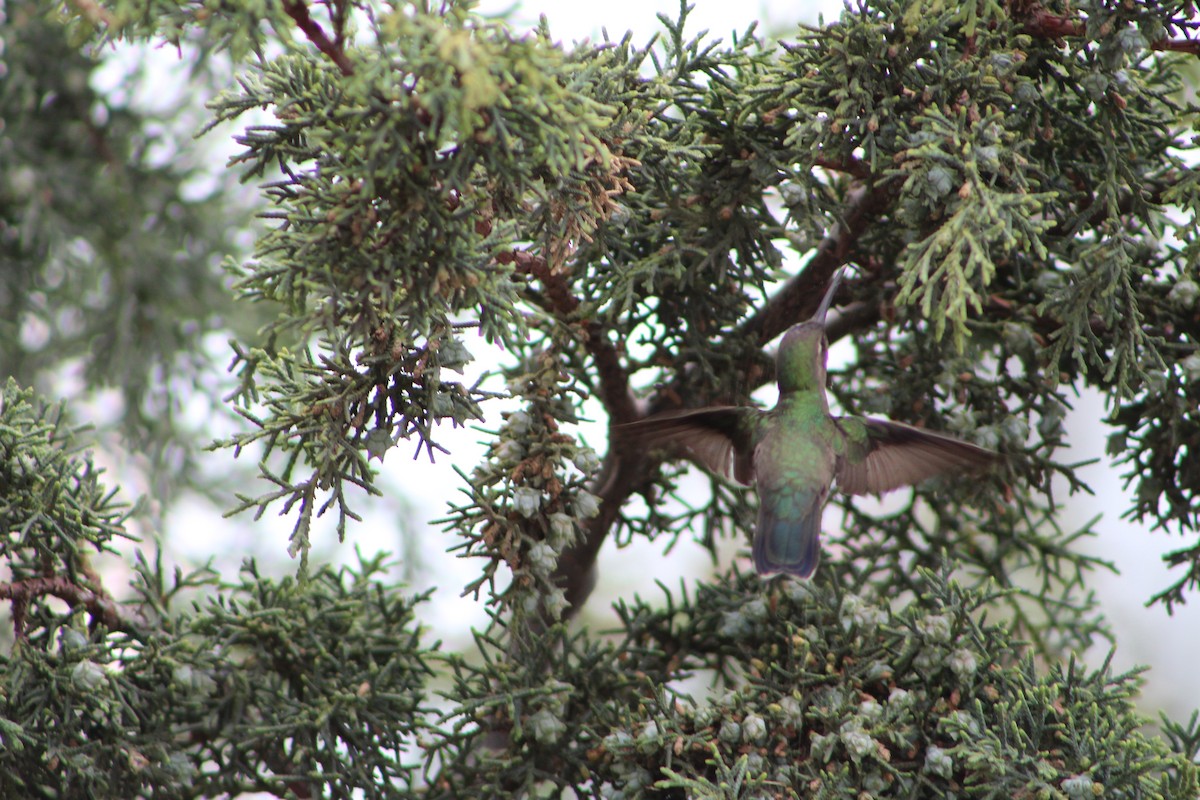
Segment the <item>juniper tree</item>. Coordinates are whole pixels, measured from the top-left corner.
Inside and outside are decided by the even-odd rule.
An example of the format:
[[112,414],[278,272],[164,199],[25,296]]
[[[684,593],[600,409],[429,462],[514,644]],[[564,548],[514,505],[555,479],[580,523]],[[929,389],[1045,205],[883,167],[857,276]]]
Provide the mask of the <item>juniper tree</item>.
[[[137,513],[105,486],[71,414],[10,378],[0,408],[0,512],[11,638],[2,655],[0,786],[5,797],[447,797],[516,795],[623,797],[1195,797],[1198,725],[1166,722],[1162,736],[1139,731],[1135,676],[1081,668],[1072,654],[1105,634],[1086,583],[1097,562],[1076,547],[1100,522],[1064,529],[1052,485],[1087,489],[1060,454],[1073,393],[1090,386],[1108,397],[1111,460],[1128,471],[1135,518],[1182,536],[1174,581],[1154,598],[1171,609],[1200,582],[1197,499],[1197,186],[1182,75],[1200,50],[1187,4],[860,2],[833,22],[768,39],[751,29],[724,42],[688,32],[685,9],[653,40],[557,45],[546,26],[527,33],[475,14],[469,4],[237,3],[194,5],[127,0],[72,3],[66,14],[16,2],[5,7],[3,173],[7,373],[26,385],[82,358],[88,382],[126,391],[131,449],[151,448],[165,375],[191,375],[199,336],[226,325],[212,308],[263,322],[232,331],[239,433],[217,444],[229,456],[255,459],[269,491],[241,495],[232,511],[289,513],[297,574],[279,580],[248,564],[237,576],[171,568],[170,553],[149,549],[135,560],[129,602],[114,601],[91,557],[111,550]],[[754,496],[713,475],[705,498],[680,497],[677,482],[689,466],[664,451],[584,443],[577,424],[589,414],[619,425],[667,409],[745,403],[772,376],[771,341],[812,312],[834,270],[853,268],[829,339],[854,345],[828,386],[839,408],[948,432],[1003,453],[1003,465],[977,480],[923,483],[886,515],[842,497],[838,550],[810,582],[760,578],[737,565],[713,580],[654,587],[618,601],[615,632],[577,622],[606,541],[742,538],[753,520]],[[344,533],[380,485],[372,459],[397,448],[434,455],[442,426],[475,424],[490,443],[483,461],[461,465],[462,496],[424,532],[479,565],[466,588],[490,614],[469,652],[445,652],[421,624],[421,601],[391,577],[382,554],[341,569],[310,559],[312,520],[330,514]],[[220,199],[194,203],[179,192],[187,171],[141,159],[143,120],[85,88],[103,42],[117,39],[185,45],[198,70],[227,62],[238,76],[208,103],[212,123],[245,121],[229,170],[259,187],[264,230],[249,256],[229,260],[229,291],[209,256],[228,248]],[[496,380],[456,380],[484,340],[507,353]],[[711,678],[704,692],[683,689],[693,675]]]

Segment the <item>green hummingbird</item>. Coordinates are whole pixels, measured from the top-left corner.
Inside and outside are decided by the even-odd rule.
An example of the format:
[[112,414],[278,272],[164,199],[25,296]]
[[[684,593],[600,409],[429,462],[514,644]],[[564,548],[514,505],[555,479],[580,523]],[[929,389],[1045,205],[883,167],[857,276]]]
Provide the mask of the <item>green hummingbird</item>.
[[834,276],[815,314],[807,321],[793,325],[784,334],[775,359],[779,396],[777,405],[769,411],[739,406],[719,406],[663,413],[613,428],[616,435],[642,448],[669,447],[715,472],[757,487],[760,502],[752,549],[756,571],[761,574],[780,572],[808,579],[817,567],[822,512],[834,480],[841,491],[851,494],[879,494],[956,469],[969,471],[997,460],[998,453],[960,440],[892,421],[854,416],[831,416],[826,395],[827,340],[825,333],[826,316],[842,277],[841,269]]

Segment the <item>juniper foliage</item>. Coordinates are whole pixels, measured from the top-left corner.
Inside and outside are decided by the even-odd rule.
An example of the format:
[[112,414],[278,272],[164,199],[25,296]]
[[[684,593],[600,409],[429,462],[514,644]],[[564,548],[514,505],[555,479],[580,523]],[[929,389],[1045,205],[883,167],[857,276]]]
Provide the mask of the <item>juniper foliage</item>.
[[[3,150],[20,168],[4,170],[6,361],[25,384],[83,358],[90,384],[120,386],[138,409],[167,369],[199,370],[197,338],[224,325],[211,310],[228,301],[265,321],[260,331],[233,331],[238,432],[217,444],[231,456],[252,453],[270,490],[241,495],[234,511],[290,513],[298,575],[280,581],[248,563],[237,578],[171,568],[164,553],[137,557],[128,601],[116,602],[88,558],[126,535],[133,509],[119,505],[60,413],[10,379],[0,409],[0,545],[13,633],[0,658],[0,794],[25,797],[368,797],[1195,797],[1200,725],[1165,722],[1162,737],[1140,730],[1135,676],[1081,668],[1071,654],[1107,634],[1086,582],[1099,563],[1076,546],[1107,519],[1064,530],[1057,491],[1088,491],[1061,453],[1072,396],[1086,386],[1109,398],[1112,460],[1128,469],[1135,518],[1183,537],[1175,580],[1155,597],[1171,609],[1200,583],[1198,381],[1197,191],[1183,69],[1200,51],[1187,3],[948,4],[926,0],[880,0],[850,5],[836,21],[767,40],[752,28],[726,42],[688,32],[686,7],[649,43],[556,44],[547,26],[522,34],[465,3],[178,3],[74,2],[66,15],[23,2],[6,5]],[[764,346],[811,311],[833,270],[854,265],[830,335],[855,347],[829,388],[839,407],[947,431],[1001,451],[1005,465],[979,481],[930,482],[887,515],[842,499],[841,551],[807,584],[740,573],[621,600],[615,632],[574,623],[606,539],[743,536],[755,498],[714,478],[707,498],[679,498],[680,466],[655,453],[588,447],[576,426],[588,414],[627,423],[650,411],[748,399],[774,376]],[[106,185],[106,169],[143,177],[138,148],[62,154],[45,145],[64,127],[129,143],[145,120],[93,113],[101,98],[80,90],[97,61],[80,44],[120,39],[185,45],[198,67],[227,58],[238,78],[209,102],[212,124],[246,120],[232,172],[260,186],[264,229],[250,258],[229,263],[231,293],[211,261],[227,244],[219,202],[192,204],[177,194],[187,175],[162,167],[148,192]],[[371,459],[397,448],[433,456],[441,426],[478,423],[491,433],[485,460],[462,468],[463,496],[429,532],[480,566],[468,587],[490,615],[469,653],[445,652],[421,625],[421,601],[395,582],[382,555],[341,570],[310,562],[312,520],[331,513],[344,533],[378,485]],[[502,383],[458,379],[483,340],[506,351]],[[78,326],[49,326],[45,348],[30,348],[27,331],[70,317]],[[96,337],[124,331],[137,347],[104,349]],[[155,252],[185,235],[197,244],[154,262]],[[153,262],[168,279],[120,279]],[[56,79],[86,101],[63,104]],[[32,166],[51,159],[75,181]],[[519,399],[520,410],[496,413],[498,398]]]
[[[102,93],[95,88],[100,63],[80,47],[94,32],[80,20],[71,25],[40,4],[17,2],[3,9],[3,65],[0,114],[4,121],[0,177],[0,372],[83,404],[113,394],[122,406],[118,420],[98,433],[122,438],[148,463],[147,474],[157,497],[165,502],[180,486],[200,487],[203,477],[196,468],[196,432],[179,415],[178,394],[204,395],[214,382],[203,378],[214,366],[204,339],[217,330],[253,334],[257,322],[245,308],[232,315],[233,303],[217,265],[234,250],[235,232],[246,233],[237,196],[198,189],[215,181],[203,151],[187,141],[203,119],[185,100],[158,103],[165,124],[137,110],[130,92]],[[182,148],[177,134],[185,128]]]

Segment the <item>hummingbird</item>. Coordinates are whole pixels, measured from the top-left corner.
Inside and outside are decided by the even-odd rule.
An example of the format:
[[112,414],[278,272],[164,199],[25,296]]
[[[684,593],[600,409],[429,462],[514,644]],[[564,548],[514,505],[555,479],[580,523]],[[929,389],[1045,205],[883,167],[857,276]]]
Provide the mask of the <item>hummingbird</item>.
[[831,415],[826,394],[827,337],[826,316],[843,276],[837,271],[812,319],[791,326],[784,334],[775,357],[779,399],[771,410],[739,406],[717,406],[661,413],[636,422],[614,426],[614,434],[643,448],[669,447],[718,474],[731,477],[743,485],[756,484],[760,502],[752,549],[758,574],[784,573],[808,579],[819,565],[821,514],[833,484],[848,495],[879,494],[954,470],[974,470],[998,460],[998,453],[974,444],[893,421],[864,417]]

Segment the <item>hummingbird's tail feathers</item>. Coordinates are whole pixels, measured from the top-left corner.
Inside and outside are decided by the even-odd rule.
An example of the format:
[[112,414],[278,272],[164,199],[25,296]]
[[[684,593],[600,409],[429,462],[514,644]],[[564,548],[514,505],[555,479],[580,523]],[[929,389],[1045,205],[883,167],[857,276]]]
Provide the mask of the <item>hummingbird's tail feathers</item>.
[[799,519],[781,517],[768,511],[771,504],[765,501],[760,505],[758,522],[754,535],[752,549],[756,571],[760,574],[783,573],[807,579],[816,571],[820,557],[820,531],[823,502],[814,502],[806,514]]

